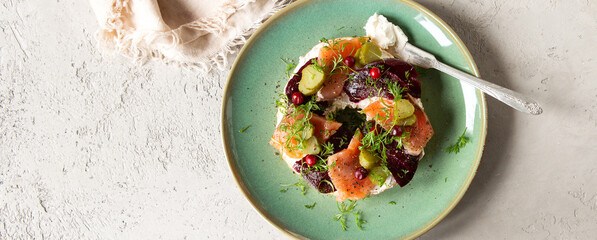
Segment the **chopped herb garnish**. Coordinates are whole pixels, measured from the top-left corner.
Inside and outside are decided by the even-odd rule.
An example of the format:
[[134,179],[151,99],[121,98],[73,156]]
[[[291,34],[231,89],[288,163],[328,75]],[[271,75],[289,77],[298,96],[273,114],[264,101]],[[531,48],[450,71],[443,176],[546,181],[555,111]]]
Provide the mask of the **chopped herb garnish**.
[[454,145],[445,149],[447,152],[452,153],[459,153],[459,152],[469,141],[469,139],[468,138],[464,136],[466,132],[467,128],[465,128],[461,136],[459,137]]
[[238,131],[241,133],[245,132],[250,126],[251,128],[251,125],[249,125],[244,128]]
[[389,204],[394,205],[396,205],[396,202],[394,201],[390,201]]
[[[335,191],[335,187],[332,182],[326,179],[322,179],[318,185],[318,189],[321,189],[322,188],[322,184],[326,184],[331,187],[332,191]],[[335,161],[334,164],[332,165],[335,165]]]
[[343,26],[339,28],[336,30],[338,31],[342,29],[346,27]]
[[326,142],[321,145],[322,146],[322,150],[320,154],[320,155],[322,158],[326,158],[328,156],[333,154],[334,149],[334,145],[330,142]]
[[447,182],[447,176],[445,179],[445,182]]
[[402,99],[402,93],[406,91],[406,88],[402,87],[400,87],[398,83],[395,81],[389,81],[388,84],[388,90],[394,97],[394,99]]
[[[373,154],[381,159],[382,166],[387,162],[387,158],[386,154],[387,146],[394,141],[398,142],[397,143],[397,148],[402,148],[403,140],[410,138],[410,132],[404,131],[401,136],[392,136],[390,131],[381,130],[381,133],[375,133],[378,131],[370,131],[366,134],[364,136],[361,141],[362,145],[358,149],[362,151],[365,150]],[[369,126],[369,122],[365,125],[367,129],[371,129],[374,126]]]
[[[306,188],[303,184],[301,180],[299,179],[300,180],[296,183],[292,184],[280,184],[280,186],[285,187],[295,186],[299,188],[300,189],[302,194],[305,195],[306,193]],[[288,188],[286,189],[282,189],[284,190],[282,193],[287,191],[288,189]]]
[[313,209],[315,207],[316,203],[315,201],[312,205],[305,205],[304,204],[305,208],[309,209]]
[[[349,67],[343,63],[344,57],[340,54],[332,59],[332,61],[328,63],[324,61],[321,63],[314,58],[312,62],[315,68],[321,71],[326,73],[333,74],[339,72],[346,72],[351,71],[356,72],[355,70]],[[340,53],[343,53],[345,49],[350,43],[345,43],[341,45],[339,40],[336,39],[330,40],[324,37],[320,39],[320,42],[328,44],[323,48],[329,48],[334,50]],[[351,53],[347,54],[352,56],[354,52],[349,52]],[[356,51],[354,48],[352,51]]]
[[346,223],[346,216],[349,215],[354,215],[355,217],[355,222],[357,226],[360,230],[363,230],[361,224],[366,223],[366,221],[361,218],[363,213],[359,210],[355,212],[354,209],[356,206],[356,201],[349,200],[349,204],[345,204],[345,202],[337,203],[337,207],[340,212],[339,214],[335,215],[334,220],[336,221],[340,221],[343,231],[346,231],[347,228]]
[[295,65],[292,60],[285,60],[281,58],[280,58],[286,65],[286,67],[285,71],[288,78],[290,78],[291,74],[290,74],[292,70],[296,67],[296,63]]
[[291,151],[302,151],[305,147],[306,138],[305,137],[306,133],[314,127],[310,122],[312,116],[311,112],[315,110],[320,110],[321,106],[317,105],[316,99],[314,97],[309,101],[297,106],[293,104],[287,105],[288,101],[287,96],[281,93],[282,99],[275,102],[280,107],[280,111],[286,115],[278,127],[278,130],[289,134],[283,138],[284,143],[283,147]]
[[284,193],[289,189],[287,188],[280,190],[280,193]]

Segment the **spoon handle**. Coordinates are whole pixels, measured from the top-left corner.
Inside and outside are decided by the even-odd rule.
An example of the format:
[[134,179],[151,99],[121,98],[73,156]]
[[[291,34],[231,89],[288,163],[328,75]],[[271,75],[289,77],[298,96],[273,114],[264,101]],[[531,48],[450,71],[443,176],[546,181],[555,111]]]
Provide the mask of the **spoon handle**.
[[519,93],[497,85],[471,75],[438,61],[434,67],[438,70],[454,77],[473,86],[483,92],[510,106],[519,111],[535,115],[540,115],[543,111],[539,104],[532,99]]
[[473,86],[483,92],[510,106],[519,111],[535,115],[540,115],[543,111],[539,104],[530,98],[516,92],[478,78],[454,68],[439,61],[431,54],[407,42],[403,49],[396,49],[394,50],[408,62],[425,68],[434,68],[438,70],[454,77]]

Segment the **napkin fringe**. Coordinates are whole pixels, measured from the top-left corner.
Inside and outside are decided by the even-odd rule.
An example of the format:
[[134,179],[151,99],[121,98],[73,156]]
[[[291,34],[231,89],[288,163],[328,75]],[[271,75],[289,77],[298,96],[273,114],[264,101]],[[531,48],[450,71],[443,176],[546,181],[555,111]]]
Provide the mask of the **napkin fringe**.
[[[166,64],[176,64],[190,69],[208,72],[215,67],[223,71],[228,64],[228,56],[236,52],[239,46],[245,44],[248,38],[262,23],[266,19],[293,1],[291,0],[277,0],[273,8],[251,24],[251,26],[226,43],[223,48],[213,53],[209,53],[205,56],[187,60],[179,52],[177,56],[166,56],[163,51],[185,44],[207,34],[217,34],[226,30],[226,21],[235,13],[256,0],[248,0],[223,5],[213,16],[196,20],[182,25],[176,29],[168,31],[148,31],[140,32],[125,23],[127,17],[132,13],[129,4],[129,0],[113,0],[104,28],[99,30],[96,34],[100,48],[105,52],[120,53],[140,64],[144,64],[153,59]],[[186,42],[181,39],[180,33],[182,28],[194,30],[196,38]]]

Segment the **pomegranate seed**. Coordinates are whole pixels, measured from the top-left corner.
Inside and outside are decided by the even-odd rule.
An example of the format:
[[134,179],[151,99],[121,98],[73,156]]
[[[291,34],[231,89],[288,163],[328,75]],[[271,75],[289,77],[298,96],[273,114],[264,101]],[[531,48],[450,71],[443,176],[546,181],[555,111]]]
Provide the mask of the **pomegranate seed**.
[[304,100],[304,96],[301,92],[297,91],[298,92],[294,92],[291,97],[292,98],[292,102],[296,105],[300,105],[302,104]]
[[354,174],[356,179],[361,180],[365,179],[367,177],[368,173],[368,172],[365,168],[361,166],[362,167],[357,168]]
[[402,127],[397,125],[392,128],[390,133],[392,134],[390,135],[397,137],[402,135],[403,131]]
[[376,67],[375,67],[371,69],[370,70],[370,74],[373,79],[378,79],[381,75],[380,69]]
[[308,164],[306,165],[312,166],[316,164],[317,163],[317,159],[315,155],[308,155],[304,157],[304,161]]
[[345,65],[349,67],[350,68],[352,68],[354,66],[355,62],[355,58],[352,56],[347,56],[343,61]]

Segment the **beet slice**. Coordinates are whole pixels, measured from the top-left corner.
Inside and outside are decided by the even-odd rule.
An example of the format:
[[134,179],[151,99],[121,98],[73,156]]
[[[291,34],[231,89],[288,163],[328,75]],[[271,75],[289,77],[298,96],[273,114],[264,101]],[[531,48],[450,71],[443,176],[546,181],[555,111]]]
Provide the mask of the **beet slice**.
[[305,161],[299,160],[294,163],[293,168],[295,172],[300,173],[305,180],[312,186],[319,190],[319,192],[324,193],[330,193],[335,190],[327,171],[323,172],[320,172],[316,170],[309,170],[309,168]]
[[389,170],[397,182],[399,186],[403,187],[409,183],[412,179],[416,171],[418,164],[419,156],[415,156],[407,154],[401,149],[397,148],[395,142],[388,146],[386,151],[387,161],[387,166]]
[[[388,58],[386,59],[370,63],[360,69],[356,70],[350,74],[344,86],[344,90],[349,97],[350,101],[357,102],[372,96],[378,96],[380,95],[385,98],[393,100],[394,96],[389,92],[388,85],[391,82],[396,82],[402,87],[406,88],[406,92],[413,96],[413,97],[420,98],[421,94],[421,85],[417,78],[418,78],[418,74],[413,66],[401,60],[393,58]],[[369,69],[373,68],[374,66],[382,70],[382,74],[379,78],[375,79],[371,77]]]
[[[313,60],[317,58],[313,58],[303,65],[299,70],[299,71],[292,76],[286,86],[285,91],[285,95],[289,98],[287,99],[292,99],[292,94],[299,91],[299,83],[302,77],[302,70],[306,67],[313,64]],[[311,96],[305,96],[303,103],[311,100]]]

